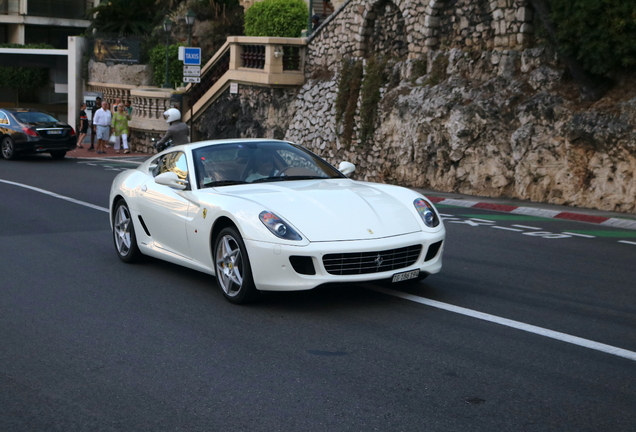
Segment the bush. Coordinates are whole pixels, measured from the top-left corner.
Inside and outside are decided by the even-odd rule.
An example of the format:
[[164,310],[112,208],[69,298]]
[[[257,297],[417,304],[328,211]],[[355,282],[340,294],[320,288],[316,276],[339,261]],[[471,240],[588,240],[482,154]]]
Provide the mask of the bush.
[[[166,53],[166,49],[165,45],[158,45],[149,51],[150,62],[149,62],[153,69],[153,81],[156,86],[162,87],[165,81],[165,72],[166,68],[165,63]],[[169,76],[169,83],[174,87],[182,82],[183,76],[183,65],[182,61],[178,60],[178,53],[179,45],[169,45],[168,50]]]
[[308,9],[304,0],[265,0],[262,2],[256,3],[245,12],[245,36],[294,37],[300,37],[302,30],[307,29],[308,19]]
[[550,0],[551,13],[550,20],[557,25],[557,42],[560,49],[576,58],[586,70],[595,74],[603,75],[623,69],[632,68],[636,65],[636,3],[632,1],[598,0]]

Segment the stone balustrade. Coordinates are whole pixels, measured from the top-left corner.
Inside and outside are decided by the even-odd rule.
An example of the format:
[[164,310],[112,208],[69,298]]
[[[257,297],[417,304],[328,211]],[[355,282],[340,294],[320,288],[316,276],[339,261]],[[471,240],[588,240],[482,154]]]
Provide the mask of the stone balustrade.
[[231,36],[202,69],[200,83],[191,84],[187,87],[187,91],[190,96],[189,107],[192,111],[186,110],[183,114],[185,120],[195,119],[221,94],[229,87],[231,82],[273,87],[294,86],[301,86],[305,83],[304,66],[305,60],[306,38],[255,37]]
[[131,118],[129,122],[130,130],[129,142],[132,149],[136,151],[152,152],[151,144],[151,138],[160,138],[164,134],[168,127],[162,114],[174,104],[170,101],[175,90],[152,87],[139,87],[131,85],[89,82],[88,87],[89,91],[102,93],[104,100],[112,104],[119,97],[124,101],[130,99],[133,110]]

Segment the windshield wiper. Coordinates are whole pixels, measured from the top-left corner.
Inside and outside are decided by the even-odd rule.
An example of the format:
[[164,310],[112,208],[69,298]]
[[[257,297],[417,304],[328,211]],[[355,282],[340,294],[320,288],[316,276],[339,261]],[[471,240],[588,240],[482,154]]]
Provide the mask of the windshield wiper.
[[237,180],[221,180],[219,181],[214,181],[207,183],[206,182],[203,186],[207,188],[208,187],[223,186],[234,185],[243,184],[247,183],[245,181]]
[[277,181],[299,180],[316,179],[329,179],[326,177],[305,175],[303,176],[279,176],[263,178],[252,181],[252,183],[270,182]]

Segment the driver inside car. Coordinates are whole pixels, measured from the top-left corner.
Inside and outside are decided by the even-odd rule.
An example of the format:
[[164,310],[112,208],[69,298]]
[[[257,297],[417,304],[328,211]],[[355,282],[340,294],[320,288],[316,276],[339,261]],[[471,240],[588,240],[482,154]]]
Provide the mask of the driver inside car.
[[250,182],[260,179],[275,176],[278,172],[275,168],[274,161],[272,155],[267,154],[263,154],[257,158],[251,171],[245,181]]

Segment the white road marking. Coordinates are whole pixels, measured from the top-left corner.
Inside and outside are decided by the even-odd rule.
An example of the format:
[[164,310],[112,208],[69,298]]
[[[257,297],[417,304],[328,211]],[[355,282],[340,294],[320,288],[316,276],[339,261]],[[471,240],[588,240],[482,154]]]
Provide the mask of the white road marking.
[[470,218],[470,219],[475,221],[487,223],[492,224],[496,223],[494,221],[481,219],[477,218]]
[[454,217],[456,216],[452,215],[440,213],[440,216],[445,217]]
[[514,224],[511,226],[526,229],[537,230],[541,230],[542,228],[533,227],[529,226]]
[[632,360],[636,362],[636,352],[631,351],[601,343],[559,332],[528,324],[465,308],[448,304],[402,292],[389,289],[377,286],[365,285],[369,289],[385,294],[436,308],[509,327],[557,340]]
[[0,179],[0,182],[3,183],[12,185],[35,191],[40,193],[71,202],[77,204],[85,206],[90,208],[108,213],[110,211],[106,208],[102,207],[61,195],[35,187],[23,184],[5,180]]
[[545,231],[536,231],[532,232],[524,232],[523,235],[531,236],[535,236],[544,238],[549,239],[572,238],[568,235],[562,234],[557,234]]
[[595,238],[595,236],[582,234],[576,233],[567,232],[563,232],[563,234],[570,235],[570,236],[574,236],[586,238]]
[[636,242],[627,241],[623,240],[620,240],[617,242],[621,243],[633,245],[636,245]]
[[492,226],[492,228],[498,229],[511,231],[518,232],[522,232],[522,230],[520,229],[506,227],[498,226]]
[[512,214],[517,214],[533,216],[549,218],[553,218],[561,212],[552,210],[533,208],[521,207],[511,211]]

